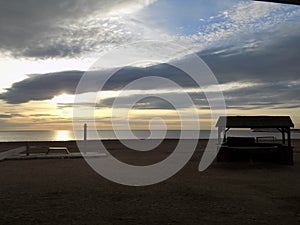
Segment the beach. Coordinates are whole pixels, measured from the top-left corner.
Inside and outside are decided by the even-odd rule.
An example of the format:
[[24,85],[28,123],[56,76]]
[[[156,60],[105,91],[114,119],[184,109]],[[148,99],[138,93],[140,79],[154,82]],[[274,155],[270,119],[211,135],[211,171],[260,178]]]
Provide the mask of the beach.
[[[5,160],[0,163],[0,224],[163,224],[300,224],[300,140],[293,140],[295,166],[288,166],[269,163],[221,163],[215,162],[204,172],[198,172],[198,166],[207,141],[201,139],[192,158],[182,170],[169,179],[161,183],[144,187],[132,187],[120,185],[107,180],[96,173],[88,166],[84,159],[54,159],[32,160]],[[172,147],[176,145],[176,140],[166,140],[160,147],[151,152],[127,152],[118,141],[105,141],[105,145],[113,155],[126,162],[136,165],[145,165],[165,159],[172,151]],[[78,151],[75,142],[48,142],[30,143],[36,152],[45,151],[48,146],[67,146],[71,152]],[[21,143],[0,143],[1,151],[26,144]]]
[[300,0],[270,0],[216,1],[194,0],[187,1],[157,0],[116,1],[103,0],[91,1],[70,0],[48,1],[25,0],[21,1],[1,1],[0,14],[0,82],[0,225],[233,225],[300,225],[300,75]]

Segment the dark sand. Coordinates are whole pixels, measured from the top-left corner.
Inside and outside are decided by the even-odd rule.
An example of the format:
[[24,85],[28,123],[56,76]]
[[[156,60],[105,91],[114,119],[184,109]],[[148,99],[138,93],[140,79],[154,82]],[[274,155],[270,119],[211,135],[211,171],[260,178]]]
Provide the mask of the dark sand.
[[[198,172],[197,168],[206,142],[201,140],[193,157],[183,170],[165,182],[147,187],[131,187],[115,184],[101,177],[90,168],[83,159],[27,160],[12,161],[8,160],[0,162],[0,224],[100,224],[215,224],[278,224],[300,224],[300,141],[293,141],[295,148],[295,166],[286,166],[267,163],[214,163],[204,172]],[[150,153],[139,153],[125,152],[118,142],[109,141],[105,143],[114,155],[125,161],[138,165],[146,165],[166,158],[177,141],[167,141],[159,148]],[[75,142],[54,143],[44,142],[31,144],[40,147],[32,151],[46,151],[47,146],[67,146],[72,151],[77,151]],[[25,143],[0,143],[0,152]]]

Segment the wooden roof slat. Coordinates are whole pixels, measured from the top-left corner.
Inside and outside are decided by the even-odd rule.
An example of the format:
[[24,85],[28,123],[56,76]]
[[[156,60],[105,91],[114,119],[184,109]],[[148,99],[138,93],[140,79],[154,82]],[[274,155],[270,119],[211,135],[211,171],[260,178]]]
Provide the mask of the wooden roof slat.
[[223,127],[226,123],[226,128],[287,128],[294,127],[294,125],[290,117],[288,116],[221,116],[218,121],[216,125],[216,127]]
[[289,4],[300,5],[300,0],[256,0],[254,1],[268,2],[281,3],[285,4]]

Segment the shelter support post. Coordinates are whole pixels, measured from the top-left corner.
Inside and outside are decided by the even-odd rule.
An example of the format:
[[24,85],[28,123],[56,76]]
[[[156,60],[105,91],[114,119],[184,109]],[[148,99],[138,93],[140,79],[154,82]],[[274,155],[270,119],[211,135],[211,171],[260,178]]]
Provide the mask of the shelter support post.
[[288,147],[291,147],[291,129],[289,128],[287,128],[288,144]]
[[223,143],[221,143],[222,141],[222,132],[224,135],[225,129],[224,127],[218,127],[218,143],[221,144]]
[[224,140],[227,141],[227,133],[230,129],[231,128],[226,128],[228,129],[224,130]]
[[282,138],[282,143],[285,144],[286,143],[285,134],[285,128],[281,128]]

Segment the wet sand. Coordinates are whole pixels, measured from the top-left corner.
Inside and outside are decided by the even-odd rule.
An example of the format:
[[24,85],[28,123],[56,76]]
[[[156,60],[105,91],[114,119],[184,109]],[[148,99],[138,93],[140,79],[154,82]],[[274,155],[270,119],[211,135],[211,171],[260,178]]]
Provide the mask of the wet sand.
[[[300,224],[300,141],[292,141],[295,148],[295,166],[288,166],[266,163],[220,163],[214,162],[205,172],[199,172],[198,167],[201,156],[206,144],[206,140],[201,140],[192,158],[182,170],[170,179],[161,183],[146,187],[129,187],[113,183],[101,177],[90,168],[83,159],[8,160],[0,162],[0,224],[135,224],[267,224]],[[177,142],[173,140],[168,140],[152,152],[139,153],[127,151],[118,142],[112,141],[105,142],[111,153],[123,161],[137,165],[145,165],[162,160],[168,156]],[[31,152],[43,152],[50,146],[66,146],[72,151],[77,151],[76,144],[72,142],[43,142],[41,143],[29,143],[37,147]],[[0,143],[0,152],[23,144],[25,143]]]

